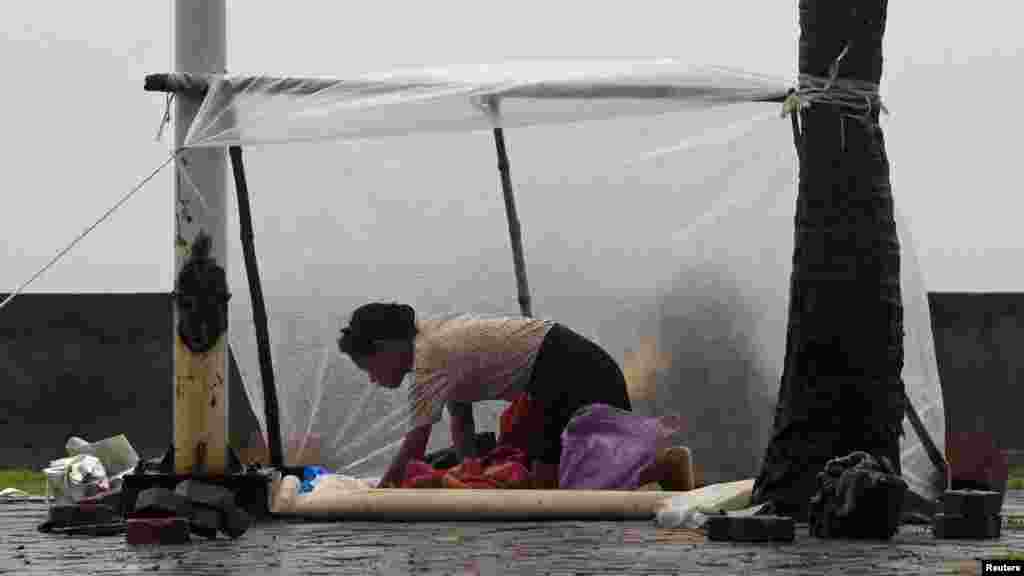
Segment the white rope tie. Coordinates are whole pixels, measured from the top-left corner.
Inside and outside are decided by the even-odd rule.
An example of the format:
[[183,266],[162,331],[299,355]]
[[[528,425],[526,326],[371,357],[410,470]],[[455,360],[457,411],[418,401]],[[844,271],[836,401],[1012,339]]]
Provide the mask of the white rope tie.
[[191,190],[194,196],[198,199],[203,210],[203,216],[210,209],[203,195],[195,184],[188,170],[188,162],[182,152],[177,155],[178,161],[176,164],[176,168]]
[[162,140],[164,131],[171,121],[171,106],[174,99],[175,93],[170,93],[165,100],[165,109],[154,140],[158,142]]

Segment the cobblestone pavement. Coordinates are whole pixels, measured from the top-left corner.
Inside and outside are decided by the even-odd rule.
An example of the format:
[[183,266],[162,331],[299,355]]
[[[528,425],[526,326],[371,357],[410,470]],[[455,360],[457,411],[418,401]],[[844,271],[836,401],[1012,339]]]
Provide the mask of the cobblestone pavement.
[[[978,573],[978,559],[998,557],[1012,551],[1024,554],[1024,530],[1006,528],[1000,541],[937,541],[926,526],[905,526],[891,543],[816,540],[807,536],[806,528],[798,529],[798,540],[790,545],[758,545],[707,542],[698,532],[659,529],[651,522],[469,523],[315,523],[275,522],[257,525],[237,541],[195,539],[189,546],[133,547],[126,544],[123,536],[89,538],[38,534],[36,527],[46,516],[46,505],[38,502],[0,503],[0,574],[101,575],[148,573],[194,575],[203,574],[254,576],[266,574],[294,575],[337,574],[702,574],[897,574]],[[1024,491],[1009,493],[1004,513],[1024,516]]]

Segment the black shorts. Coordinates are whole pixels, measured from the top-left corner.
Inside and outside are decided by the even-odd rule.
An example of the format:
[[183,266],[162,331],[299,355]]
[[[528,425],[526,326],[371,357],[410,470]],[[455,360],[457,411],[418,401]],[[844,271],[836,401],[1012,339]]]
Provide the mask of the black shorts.
[[548,464],[557,464],[560,460],[562,446],[561,435],[576,411],[585,406],[600,403],[631,411],[625,379],[620,367],[608,353],[595,343],[559,324],[555,324],[549,331],[540,347],[526,391],[544,415],[544,433],[531,440],[529,458]]

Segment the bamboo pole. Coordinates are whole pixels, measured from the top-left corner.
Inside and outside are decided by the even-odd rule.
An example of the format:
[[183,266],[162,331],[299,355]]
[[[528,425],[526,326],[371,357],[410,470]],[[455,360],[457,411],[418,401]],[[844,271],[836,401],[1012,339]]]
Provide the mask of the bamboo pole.
[[[204,96],[212,80],[218,74],[200,73],[179,73],[152,73],[145,77],[145,90],[149,91],[181,94],[196,97]],[[678,90],[678,86],[669,83],[662,85],[653,84],[645,86],[643,90],[638,90],[635,86],[619,87],[612,84],[602,88],[602,92],[611,97],[623,97],[662,100]],[[274,84],[286,84],[292,94],[316,94],[327,88],[337,84],[337,80],[321,78],[258,76]],[[506,99],[522,98],[526,99],[537,98],[534,87],[527,86],[519,90],[513,89],[503,92],[501,98]],[[593,89],[567,89],[557,97],[568,98],[593,98]],[[379,87],[383,83],[367,80],[347,80],[346,84],[354,90],[358,89]],[[753,102],[771,102],[782,103],[786,99],[786,94],[774,94],[752,99]],[[430,86],[433,84],[425,83],[420,86]],[[626,92],[615,95],[615,91]],[[550,91],[550,85],[545,89]]]
[[160,92],[173,94],[186,97],[200,99],[204,98],[208,90],[211,74],[193,74],[180,72],[178,73],[160,73],[146,75],[144,81],[144,90],[150,92]]
[[498,127],[493,129],[494,140],[496,148],[503,195],[505,205],[513,257],[517,286],[518,300],[522,314],[528,317],[532,316],[531,298],[528,283],[522,241],[521,227],[517,212],[510,174],[510,167],[502,128]]
[[242,246],[253,310],[264,402],[270,459],[273,467],[280,469],[284,467],[279,418],[279,409],[271,353],[267,314],[260,279],[254,244],[254,236],[247,184],[245,175],[241,146],[230,146],[229,152],[236,188]]

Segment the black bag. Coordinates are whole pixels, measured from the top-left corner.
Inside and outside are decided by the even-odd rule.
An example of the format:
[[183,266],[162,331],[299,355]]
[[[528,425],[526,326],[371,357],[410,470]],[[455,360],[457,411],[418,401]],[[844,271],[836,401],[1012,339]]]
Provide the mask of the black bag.
[[821,538],[891,539],[898,530],[907,484],[895,471],[888,459],[884,457],[876,458],[864,452],[854,452],[844,457],[833,459],[826,464],[824,471],[817,475],[818,489],[810,502],[809,522],[811,535]]

